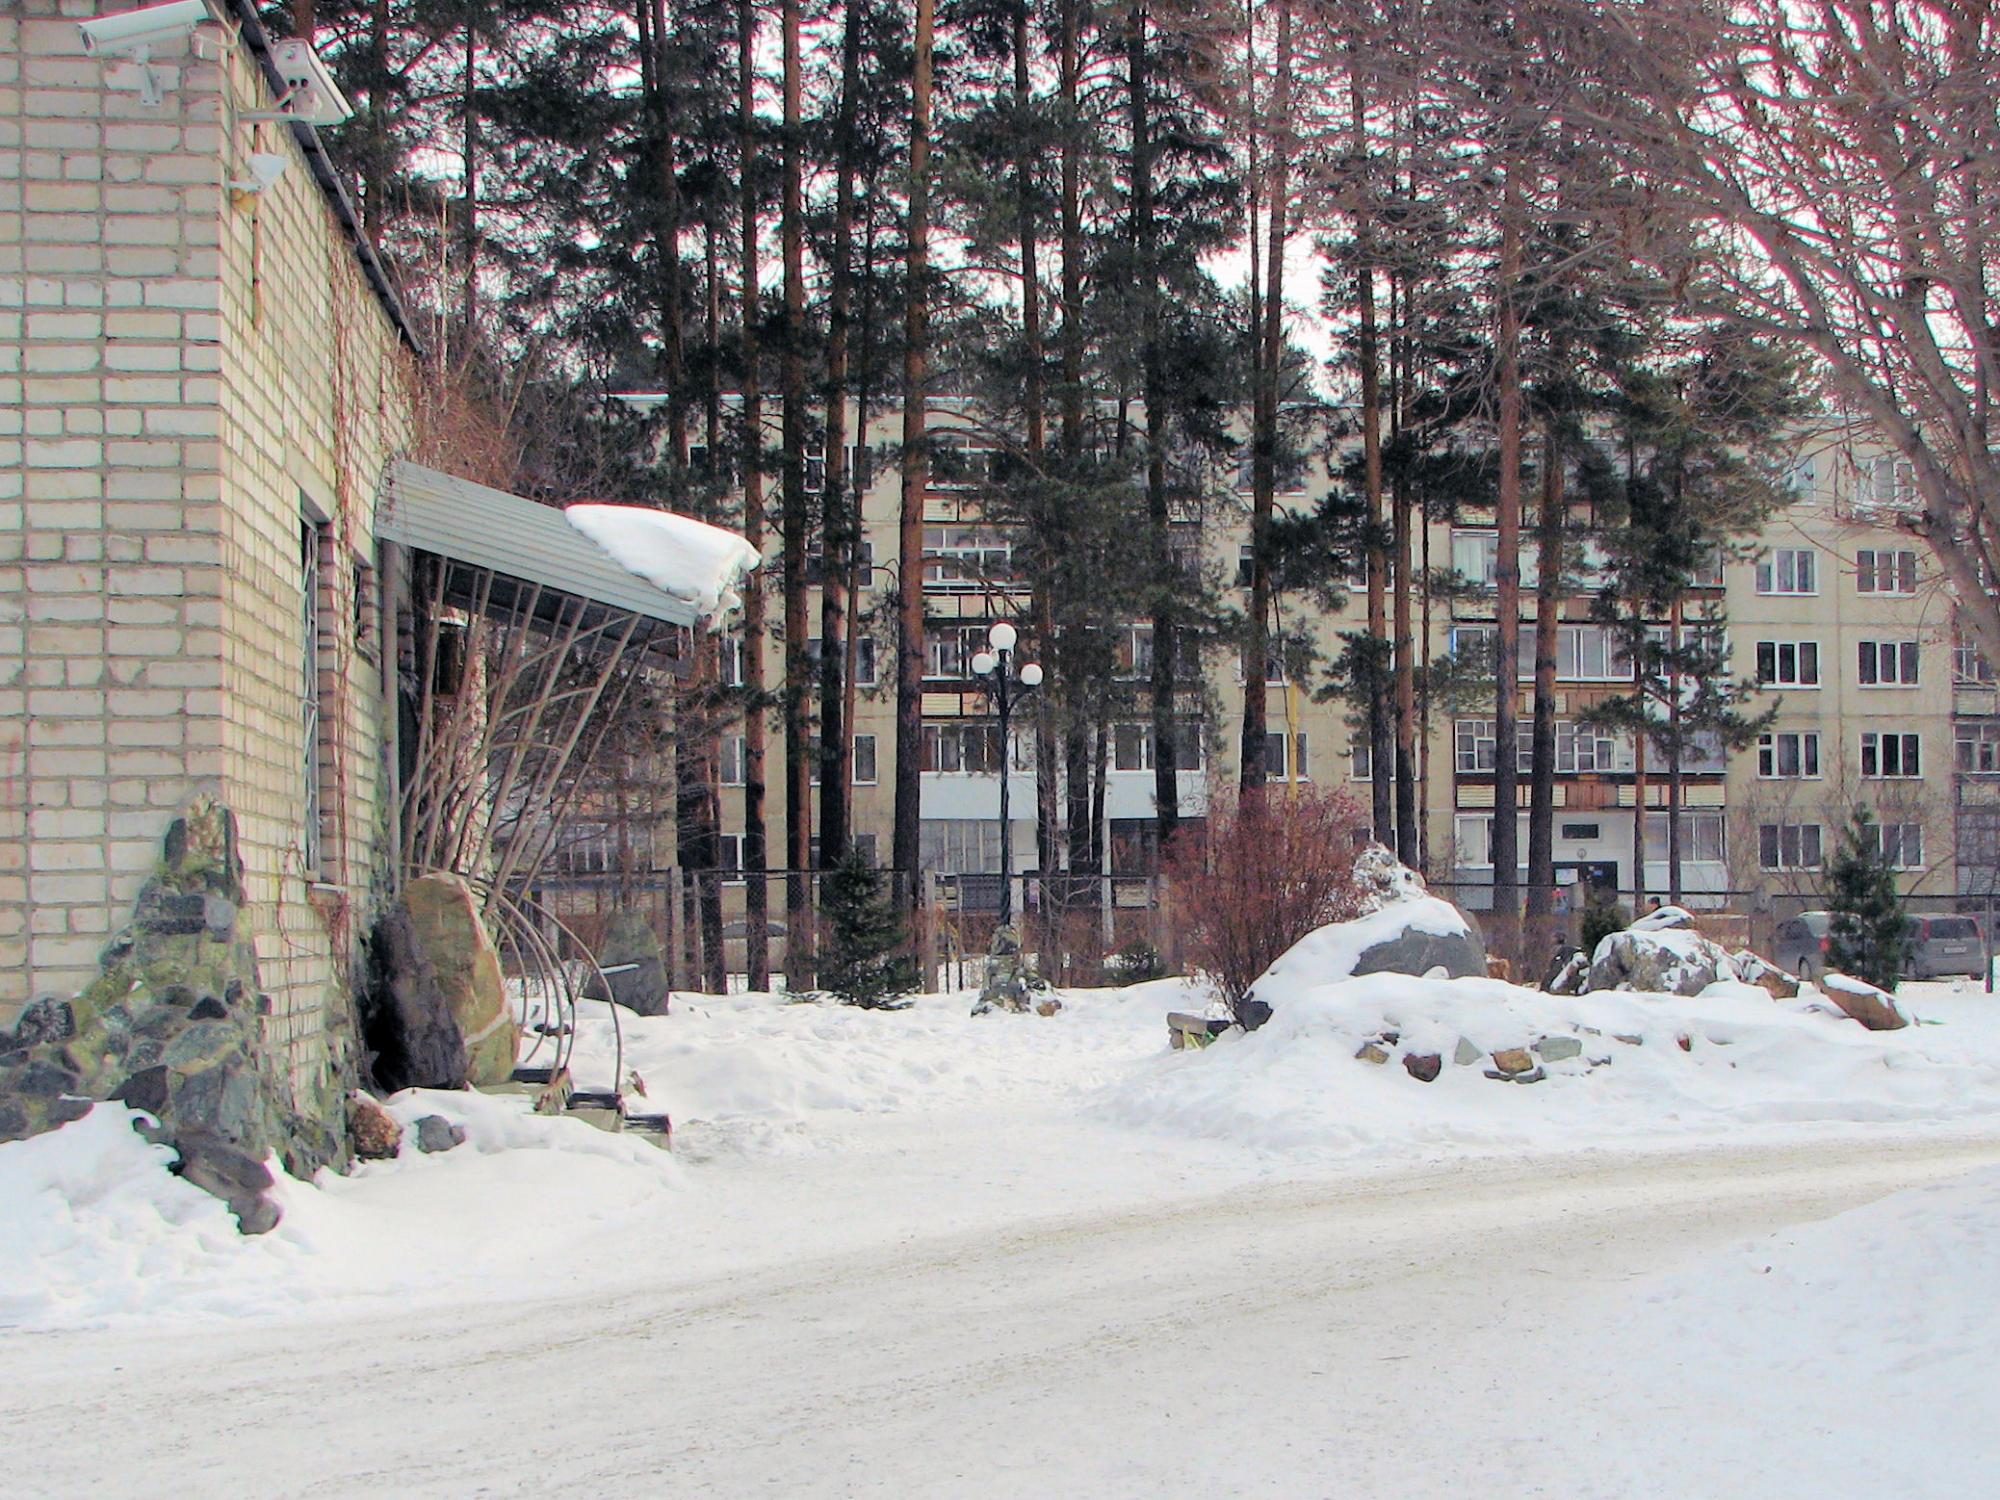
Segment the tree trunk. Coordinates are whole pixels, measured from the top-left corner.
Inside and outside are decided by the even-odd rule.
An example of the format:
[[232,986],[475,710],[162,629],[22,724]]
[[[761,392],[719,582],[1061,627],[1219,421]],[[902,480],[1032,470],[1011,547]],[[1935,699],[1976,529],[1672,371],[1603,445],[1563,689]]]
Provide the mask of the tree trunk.
[[[739,0],[739,151],[745,169],[741,171],[742,472],[744,537],[760,554],[766,543],[763,489],[763,418],[758,339],[760,316],[758,245],[760,209],[753,173],[746,168],[757,150],[754,88],[758,29],[757,0]],[[764,570],[760,565],[744,579],[743,692],[745,698],[742,861],[745,872],[747,983],[751,991],[769,989],[766,793],[767,734],[764,704],[766,617]]]
[[900,537],[898,664],[894,862],[907,876],[907,890],[912,912],[919,904],[920,794],[923,665],[925,652],[921,557],[929,459],[926,443],[926,389],[928,342],[928,252],[934,0],[915,0],[908,206]]
[[1548,917],[1553,905],[1554,873],[1555,703],[1557,672],[1558,609],[1562,580],[1561,558],[1564,527],[1564,483],[1555,436],[1545,434],[1537,548],[1538,565],[1529,830],[1527,912],[1530,917]]
[[811,865],[811,789],[807,580],[806,559],[810,528],[805,458],[809,435],[805,346],[801,21],[799,0],[782,0],[782,61],[781,244],[784,278],[782,362],[782,525],[785,673],[782,709],[785,744],[787,903],[786,976],[794,992],[810,983],[811,961],[809,869]]
[[[1356,350],[1360,374],[1365,506],[1368,519],[1366,566],[1368,633],[1367,719],[1371,766],[1371,797],[1374,837],[1386,845],[1395,842],[1395,752],[1390,699],[1381,669],[1384,643],[1388,641],[1387,596],[1388,553],[1384,545],[1384,504],[1380,417],[1380,359],[1371,220],[1366,179],[1356,183],[1354,210],[1356,241],[1356,297],[1359,326]],[[1351,104],[1351,148],[1358,171],[1366,172],[1366,104],[1356,62],[1350,64]]]
[[1266,186],[1258,148],[1271,122],[1260,119],[1255,95],[1259,60],[1257,37],[1258,0],[1245,0],[1243,110],[1246,120],[1246,228],[1248,243],[1248,328],[1252,370],[1250,579],[1241,662],[1243,698],[1239,743],[1239,787],[1246,791],[1264,787],[1268,776],[1268,660],[1271,581],[1268,564],[1268,539],[1275,487],[1267,448],[1267,341],[1265,336],[1260,221]]
[[1515,164],[1504,164],[1497,293],[1496,380],[1497,384],[1499,463],[1497,506],[1495,713],[1495,806],[1492,839],[1494,915],[1504,923],[1518,914],[1518,867],[1516,710],[1520,612],[1519,577],[1522,399],[1520,364],[1520,314],[1516,296],[1521,269],[1521,205]]
[[1179,562],[1174,550],[1166,464],[1167,418],[1162,364],[1158,230],[1154,215],[1152,112],[1147,5],[1135,2],[1127,12],[1126,37],[1130,107],[1131,223],[1137,254],[1141,312],[1141,361],[1146,433],[1146,495],[1155,551],[1151,725],[1153,738],[1155,819],[1160,848],[1164,849],[1179,827],[1176,703]]
[[1683,901],[1683,880],[1680,813],[1683,789],[1682,675],[1680,670],[1683,624],[1683,602],[1677,595],[1671,609],[1671,669],[1668,675],[1669,716],[1667,787],[1668,901],[1678,906]]
[[855,114],[860,83],[861,4],[847,0],[843,27],[841,93],[835,127],[837,181],[829,304],[822,542],[820,692],[820,862],[829,869],[844,857],[851,836],[853,728],[846,711],[848,593],[859,542],[859,495],[849,504],[846,455],[855,188]]

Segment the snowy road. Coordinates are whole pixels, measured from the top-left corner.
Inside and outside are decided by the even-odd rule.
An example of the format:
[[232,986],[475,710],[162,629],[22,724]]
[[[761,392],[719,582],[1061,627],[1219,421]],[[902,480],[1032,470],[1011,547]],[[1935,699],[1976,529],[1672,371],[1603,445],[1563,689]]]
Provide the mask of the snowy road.
[[[0,1493],[198,1495],[1063,1496],[1680,1496],[1694,1493],[1674,1456],[1709,1445],[1717,1434],[1672,1430],[1605,1397],[1612,1358],[1643,1365],[1656,1351],[1618,1346],[1635,1279],[1700,1252],[2000,1160],[2000,1141],[1892,1141],[1478,1162],[1246,1187],[1158,1206],[1021,1219],[994,1233],[904,1236],[771,1262],[737,1276],[676,1279],[668,1235],[658,1284],[586,1300],[412,1309],[402,1316],[160,1332],[113,1330],[16,1335],[0,1341]],[[1742,1496],[1785,1492],[1784,1475],[1740,1472]]]

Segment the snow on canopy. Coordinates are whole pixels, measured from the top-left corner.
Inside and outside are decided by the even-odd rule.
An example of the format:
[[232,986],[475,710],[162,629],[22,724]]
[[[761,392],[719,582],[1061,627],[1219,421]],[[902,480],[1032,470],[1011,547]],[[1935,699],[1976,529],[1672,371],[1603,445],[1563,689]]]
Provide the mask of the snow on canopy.
[[735,585],[762,560],[758,551],[743,538],[727,530],[674,513],[632,506],[594,503],[569,505],[564,512],[569,523],[627,570],[672,595],[692,601],[705,616],[717,617],[742,604]]

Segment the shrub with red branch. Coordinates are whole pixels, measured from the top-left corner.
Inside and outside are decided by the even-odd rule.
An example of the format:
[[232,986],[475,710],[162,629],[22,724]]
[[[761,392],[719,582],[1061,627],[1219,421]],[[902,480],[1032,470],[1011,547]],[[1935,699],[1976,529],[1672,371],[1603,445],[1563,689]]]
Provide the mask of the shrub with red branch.
[[1240,1007],[1251,985],[1281,955],[1315,928],[1357,915],[1359,894],[1354,877],[1357,858],[1371,843],[1369,821],[1357,803],[1344,792],[1294,786],[1245,791],[1212,802],[1205,822],[1181,829],[1167,850],[1165,864],[1181,943],[1193,971],[1214,985],[1241,1021]]

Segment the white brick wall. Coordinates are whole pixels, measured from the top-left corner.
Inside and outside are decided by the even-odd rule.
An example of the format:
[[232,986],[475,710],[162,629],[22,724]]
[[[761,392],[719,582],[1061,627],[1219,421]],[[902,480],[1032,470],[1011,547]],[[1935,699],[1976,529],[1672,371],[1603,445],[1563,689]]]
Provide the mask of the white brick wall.
[[[344,979],[369,901],[378,820],[376,670],[353,645],[352,564],[372,562],[372,504],[384,461],[405,438],[409,415],[402,350],[286,127],[239,118],[273,103],[243,46],[223,50],[212,26],[195,54],[154,58],[179,74],[160,109],[105,86],[106,65],[83,55],[74,18],[101,8],[87,0],[19,0],[0,21],[0,1025],[33,996],[71,992],[94,977],[105,936],[124,924],[175,810],[196,793],[218,794],[238,815],[254,935],[275,1006],[270,1039],[289,1050],[302,1085],[324,1061],[323,1009],[331,980]],[[334,517],[324,695],[343,725],[327,779],[327,855],[316,891],[302,863],[304,782],[300,532],[303,494]],[[292,169],[258,199],[233,200],[223,187],[253,150],[290,154]]]

